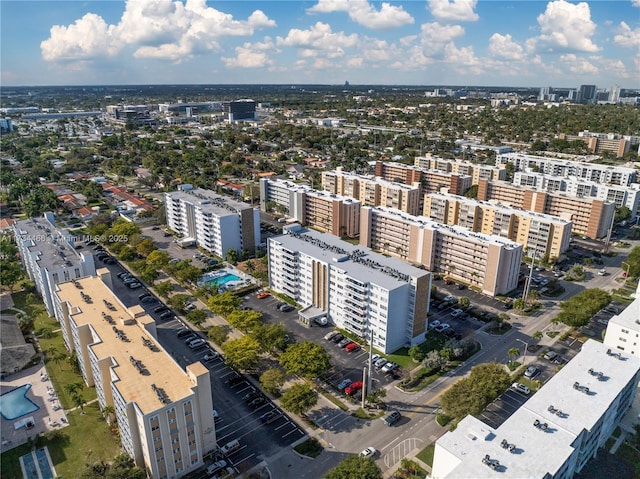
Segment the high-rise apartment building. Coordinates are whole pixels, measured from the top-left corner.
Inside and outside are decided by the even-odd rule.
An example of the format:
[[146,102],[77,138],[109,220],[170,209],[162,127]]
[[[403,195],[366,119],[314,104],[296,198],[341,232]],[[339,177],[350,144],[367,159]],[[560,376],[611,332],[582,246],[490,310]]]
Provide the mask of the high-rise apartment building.
[[461,175],[466,175],[471,177],[472,184],[475,185],[482,179],[491,180],[506,180],[506,168],[502,166],[496,166],[477,164],[466,161],[446,159],[431,155],[419,156],[414,158],[414,166],[428,170],[436,170]]
[[516,171],[527,171],[527,169],[533,168],[538,172],[559,177],[575,177],[578,179],[587,180],[599,183],[620,185],[627,186],[637,181],[637,172],[634,168],[606,165],[594,163],[579,162],[561,159],[530,155],[518,153],[507,153],[496,156],[496,166],[512,163],[515,167]]
[[360,201],[363,206],[383,206],[401,210],[413,215],[419,214],[420,206],[420,188],[400,183],[387,181],[372,175],[361,175],[353,173],[345,173],[340,167],[335,170],[322,172],[322,189],[334,194],[348,196]]
[[626,307],[623,311],[609,319],[604,340],[604,344],[616,349],[616,351],[621,351],[625,354],[629,354],[640,359],[640,281],[637,286],[634,301]]
[[433,272],[441,273],[478,288],[484,293],[490,295],[505,294],[517,287],[522,256],[522,245],[498,236],[472,232],[463,227],[443,225],[424,217],[408,215],[400,211],[379,207],[363,207],[361,211],[360,244],[385,254],[399,258],[410,263],[420,265]]
[[50,316],[54,316],[54,302],[53,297],[56,284],[97,274],[93,255],[86,250],[80,251],[75,249],[75,237],[65,230],[61,230],[56,227],[53,213],[45,213],[42,218],[34,218],[18,221],[13,226],[15,239],[22,262],[30,278],[35,284],[36,289],[41,295],[47,311]]
[[270,205],[279,205],[286,215],[299,221],[302,225],[312,227],[337,236],[343,236],[354,237],[358,235],[359,231],[360,212],[361,202],[352,198],[324,191],[312,189],[305,185],[300,185],[284,180],[264,178],[260,180],[260,201],[261,207],[265,212]]
[[597,90],[596,85],[580,85],[577,92],[577,101],[580,103],[594,103],[596,98]]
[[459,422],[455,431],[446,433],[437,440],[431,477],[441,479],[495,478],[512,479],[531,478],[550,479],[569,479],[582,470],[604,445],[629,409],[636,393],[640,376],[640,359],[625,353],[616,352],[606,345],[589,339],[577,355],[564,366],[501,425],[495,429],[472,416],[468,416]]
[[248,121],[257,119],[256,112],[256,102],[251,99],[239,99],[241,100],[229,101],[225,101],[222,103],[222,107],[224,115],[224,119],[230,123],[238,121]]
[[428,193],[445,191],[451,194],[464,194],[472,185],[472,177],[468,175],[451,173],[444,171],[426,169],[394,162],[387,162],[377,161],[375,164],[375,175],[389,181],[403,183],[409,185],[420,186],[422,194]]
[[260,244],[260,223],[259,210],[249,205],[217,194],[209,190],[194,188],[189,185],[181,185],[179,191],[165,193],[165,202],[167,226],[174,231],[181,234],[184,240],[192,240],[198,245],[218,256],[224,258],[229,250],[234,250],[238,253],[245,251],[253,253]]
[[203,456],[216,448],[216,435],[214,422],[211,385],[208,369],[199,362],[189,364],[184,371],[157,341],[155,322],[139,305],[126,308],[109,288],[111,281],[108,269],[100,269],[98,275],[58,284],[54,295],[56,316],[59,320],[67,349],[76,353],[80,370],[86,384],[95,387],[100,408],[112,405],[123,449],[151,478],[164,479],[180,477],[204,465]]
[[304,229],[299,224],[285,227],[286,234],[268,239],[269,278],[270,286],[274,291],[287,295],[303,306],[303,311],[315,310],[315,315],[325,315],[332,323],[368,341],[373,336],[373,346],[383,352],[390,353],[402,347],[424,342],[426,330],[431,281],[431,273],[393,258],[389,258],[365,248],[355,246],[336,237]]
[[546,256],[552,258],[557,258],[568,249],[572,226],[571,221],[559,217],[513,208],[498,202],[491,202],[476,200],[461,196],[432,193],[425,196],[423,206],[423,215],[442,224],[463,226],[474,232],[505,237],[523,245],[525,251],[532,249],[536,251],[538,256]]

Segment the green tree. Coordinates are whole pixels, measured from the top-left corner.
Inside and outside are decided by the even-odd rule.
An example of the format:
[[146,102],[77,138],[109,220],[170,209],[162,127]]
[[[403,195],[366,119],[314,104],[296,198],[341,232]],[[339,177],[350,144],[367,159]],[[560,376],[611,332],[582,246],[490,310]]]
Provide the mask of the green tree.
[[556,320],[574,328],[578,328],[587,325],[591,318],[600,310],[606,306],[611,302],[611,295],[607,292],[603,290],[595,288],[596,289],[586,289],[567,300],[560,303],[561,312],[556,316]]
[[509,349],[507,353],[510,358],[512,358],[511,361],[512,361],[518,357],[520,356],[520,349],[516,347],[513,347]]
[[238,308],[242,302],[240,298],[228,291],[212,296],[209,300],[208,304],[210,309],[216,313],[224,317],[228,316],[232,312]]
[[281,369],[277,368],[270,368],[263,373],[260,377],[260,382],[263,388],[269,393],[273,395],[278,395],[285,381],[285,374]]
[[614,222],[619,223],[625,220],[628,220],[631,216],[631,210],[627,207],[623,205],[615,209]]
[[207,335],[211,341],[212,341],[216,344],[221,345],[227,341],[229,334],[229,327],[225,325],[215,325],[208,330]]
[[470,302],[469,298],[465,296],[463,296],[459,298],[458,303],[459,306],[464,309],[468,308],[471,303]]
[[135,248],[137,253],[143,257],[147,257],[151,253],[157,250],[157,247],[151,238],[146,238],[137,244]]
[[23,275],[23,271],[19,263],[15,261],[12,261],[1,258],[0,261],[0,284],[4,287],[8,287],[11,293],[14,288]]
[[310,342],[303,342],[290,345],[281,355],[279,361],[288,373],[293,374],[297,374],[306,378],[314,378],[320,376],[331,368],[330,356],[322,346],[318,344]]
[[[262,313],[258,311],[248,310],[243,310],[235,309],[225,317],[231,326],[245,333],[252,331],[259,327],[261,324]],[[258,335],[256,335],[256,339],[258,339]]]
[[236,250],[232,248],[226,251],[225,258],[229,263],[236,265],[238,258],[238,254]]
[[260,358],[260,346],[257,340],[249,336],[244,336],[240,338],[230,340],[221,345],[225,355],[225,362],[242,370],[254,370]]
[[147,263],[151,266],[157,269],[162,269],[169,263],[170,259],[169,254],[165,251],[157,250],[150,251],[146,259]]
[[533,333],[532,337],[536,342],[540,341],[543,337],[543,335],[542,331],[539,331],[539,330]]
[[170,306],[175,309],[184,313],[186,305],[190,302],[190,295],[182,293],[178,293],[170,297],[167,301]]
[[272,354],[278,350],[283,351],[285,348],[287,343],[286,338],[287,331],[283,325],[279,323],[260,324],[252,333],[252,336],[256,338],[260,344],[263,352]]
[[460,419],[469,414],[474,415],[480,414],[484,408],[508,387],[512,380],[502,365],[494,363],[488,363],[473,367],[470,376],[460,380],[444,393],[441,399],[441,405],[445,413],[453,418]]
[[296,383],[282,394],[280,401],[282,408],[295,414],[303,415],[311,408],[317,404],[318,397],[318,393],[305,383]]
[[414,362],[420,362],[425,359],[426,353],[423,348],[418,344],[416,344],[410,348],[408,352],[409,355]]
[[154,285],[155,290],[157,291],[159,295],[165,298],[169,297],[169,294],[173,291],[174,287],[172,281],[168,280],[157,283],[157,284]]
[[203,323],[204,323],[207,317],[207,315],[205,311],[200,309],[196,309],[192,311],[191,311],[186,315],[186,319],[193,324],[197,326],[199,326]]
[[55,194],[47,188],[43,186],[37,186],[29,191],[26,195],[23,202],[23,208],[29,217],[36,217],[41,215],[47,211],[57,211],[58,200]]
[[333,469],[326,474],[325,479],[382,479],[383,476],[381,471],[374,461],[370,457],[352,456],[345,459],[341,462]]

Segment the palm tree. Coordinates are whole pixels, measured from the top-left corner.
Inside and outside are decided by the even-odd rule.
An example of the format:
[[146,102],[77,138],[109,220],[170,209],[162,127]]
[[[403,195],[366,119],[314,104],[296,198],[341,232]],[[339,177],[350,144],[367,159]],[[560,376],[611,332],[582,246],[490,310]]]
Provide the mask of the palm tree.
[[115,415],[115,409],[114,407],[110,405],[106,405],[101,411],[104,419],[109,423],[111,423]]
[[78,395],[78,392],[82,390],[83,386],[81,382],[75,382],[73,383],[65,384],[64,389],[72,398],[77,395]]
[[515,347],[508,349],[508,353],[509,357],[514,358],[509,362],[513,362],[513,359],[518,358],[516,357],[520,356],[520,352],[519,348]]
[[532,336],[532,337],[535,341],[539,341],[542,339],[543,335],[542,331],[537,330]]

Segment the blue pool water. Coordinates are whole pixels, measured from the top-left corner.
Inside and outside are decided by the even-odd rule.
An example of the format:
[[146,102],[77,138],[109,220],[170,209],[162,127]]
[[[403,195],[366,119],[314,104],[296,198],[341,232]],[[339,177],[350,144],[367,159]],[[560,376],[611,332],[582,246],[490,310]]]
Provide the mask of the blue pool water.
[[47,453],[45,449],[41,448],[36,450],[35,453],[42,478],[43,479],[51,479],[55,476],[51,468],[49,460]]
[[26,384],[1,395],[0,398],[0,413],[5,420],[13,420],[33,412],[39,410],[39,406],[25,396],[32,385]]
[[31,453],[28,454],[21,457],[26,475],[26,479],[39,479],[38,471],[33,457]]
[[207,284],[212,284],[216,286],[220,286],[232,281],[236,281],[240,279],[239,277],[233,274],[229,273],[225,274],[225,275],[212,279],[206,281]]

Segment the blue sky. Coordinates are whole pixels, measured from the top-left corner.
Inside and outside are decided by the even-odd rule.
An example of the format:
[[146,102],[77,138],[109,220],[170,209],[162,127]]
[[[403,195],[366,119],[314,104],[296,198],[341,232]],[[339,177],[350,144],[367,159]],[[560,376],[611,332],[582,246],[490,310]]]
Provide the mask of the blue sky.
[[578,2],[550,1],[417,0],[380,2],[362,0],[270,1],[142,0],[114,1],[21,1],[1,0],[0,5],[1,85],[171,84],[176,83],[288,83],[357,84],[554,86],[571,88],[584,83],[607,87],[640,88],[640,0]]

